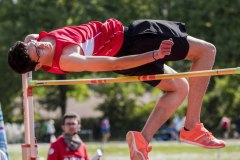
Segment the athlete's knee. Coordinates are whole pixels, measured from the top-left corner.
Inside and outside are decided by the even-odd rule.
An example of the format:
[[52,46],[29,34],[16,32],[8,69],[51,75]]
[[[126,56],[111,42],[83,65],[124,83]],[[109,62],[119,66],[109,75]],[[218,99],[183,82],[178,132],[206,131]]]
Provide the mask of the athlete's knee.
[[215,60],[216,52],[216,48],[213,44],[209,43],[207,43],[205,50],[204,54],[203,52],[204,56],[205,56],[209,59],[214,61]]
[[205,58],[204,59],[214,60],[216,55],[216,48],[213,44],[208,42],[203,42],[205,43],[201,43],[197,48],[195,51],[196,53],[194,57],[193,56],[193,60],[196,60],[194,61],[201,59]]
[[199,60],[208,61],[212,63],[215,61],[216,51],[216,47],[211,43],[207,42],[203,40],[198,39],[189,36],[188,39],[189,44],[190,46],[188,55],[187,55],[186,59],[190,60],[194,62],[197,62]]
[[213,44],[209,43],[208,42],[205,46],[203,53],[202,51],[202,56],[200,58],[205,67],[209,69],[213,67],[215,61],[216,53],[216,48]]
[[178,87],[177,85],[178,92],[181,98],[182,97],[183,99],[188,95],[189,91],[189,85],[188,81],[184,78],[180,78],[182,79],[178,79]]
[[177,93],[177,96],[175,100],[178,101],[183,101],[187,96],[189,92],[189,86],[188,81],[184,78],[176,78],[178,79],[174,79],[174,83],[173,88],[174,88],[173,93],[174,91],[176,95]]

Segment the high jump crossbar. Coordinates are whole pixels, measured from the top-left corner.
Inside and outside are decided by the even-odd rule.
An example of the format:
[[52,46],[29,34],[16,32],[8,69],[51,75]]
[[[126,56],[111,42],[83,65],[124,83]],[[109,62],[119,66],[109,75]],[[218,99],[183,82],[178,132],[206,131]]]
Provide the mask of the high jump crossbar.
[[59,85],[67,85],[86,84],[101,84],[112,83],[131,82],[143,81],[158,80],[168,79],[179,78],[186,78],[193,77],[210,76],[225,75],[234,74],[240,74],[240,66],[235,68],[218,69],[212,70],[204,70],[200,71],[186,72],[170,74],[159,74],[155,75],[135,76],[129,76],[113,78],[105,78],[87,79],[83,79],[63,80],[30,80],[29,85],[32,87],[42,86]]

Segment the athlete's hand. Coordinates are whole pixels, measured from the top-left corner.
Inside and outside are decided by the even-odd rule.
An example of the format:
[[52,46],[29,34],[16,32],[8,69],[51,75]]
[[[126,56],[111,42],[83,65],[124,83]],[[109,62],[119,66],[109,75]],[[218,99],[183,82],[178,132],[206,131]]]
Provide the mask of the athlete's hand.
[[31,41],[32,40],[34,40],[40,35],[36,34],[30,34],[26,36],[24,40],[25,43],[27,43]]
[[171,53],[172,45],[173,47],[174,43],[172,39],[171,38],[168,40],[163,40],[161,44],[160,45],[159,49],[157,50],[156,51],[154,55],[154,58],[158,59],[162,59],[163,58],[167,55],[170,55]]

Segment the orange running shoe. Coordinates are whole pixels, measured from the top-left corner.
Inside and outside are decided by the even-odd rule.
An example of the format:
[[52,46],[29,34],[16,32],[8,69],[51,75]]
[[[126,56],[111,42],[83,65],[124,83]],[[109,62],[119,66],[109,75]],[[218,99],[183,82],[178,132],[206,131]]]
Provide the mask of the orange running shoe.
[[129,131],[126,136],[126,140],[128,144],[130,151],[130,159],[133,160],[149,160],[148,155],[148,151],[149,153],[152,149],[152,147],[149,147],[147,142],[140,132],[133,131]]
[[225,147],[225,142],[221,140],[219,140],[213,136],[211,132],[210,132],[206,129],[204,127],[202,123],[199,123],[195,125],[195,128],[189,131],[184,130],[184,127],[180,132],[180,141],[183,142],[195,145],[206,148],[211,149],[216,149]]

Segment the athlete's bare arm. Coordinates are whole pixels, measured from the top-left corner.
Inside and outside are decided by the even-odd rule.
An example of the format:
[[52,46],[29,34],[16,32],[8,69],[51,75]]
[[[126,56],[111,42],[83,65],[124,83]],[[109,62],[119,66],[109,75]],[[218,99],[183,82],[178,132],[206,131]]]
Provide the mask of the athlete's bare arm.
[[26,36],[24,40],[25,43],[27,43],[31,40],[35,40],[39,35],[40,34],[30,34]]
[[63,51],[63,55],[61,56],[60,63],[60,68],[65,71],[72,72],[90,71],[94,72],[101,71],[105,71],[122,70],[132,68],[146,64],[155,61],[155,59],[160,59],[167,55],[171,52],[171,48],[173,44],[174,43],[170,40],[166,40],[160,45],[160,49],[155,52],[154,56],[153,58],[153,53],[152,51],[141,54],[122,57],[118,57],[96,56],[84,56],[80,54],[80,48],[76,46],[74,47],[66,47]]

